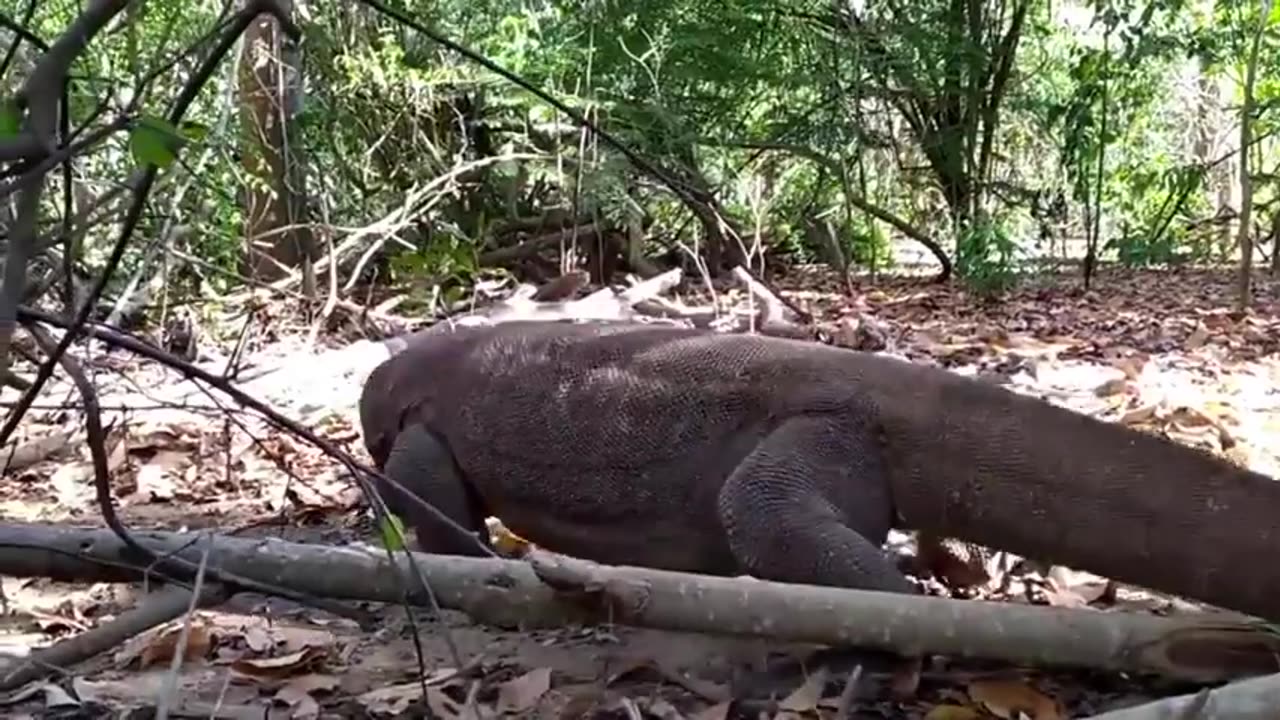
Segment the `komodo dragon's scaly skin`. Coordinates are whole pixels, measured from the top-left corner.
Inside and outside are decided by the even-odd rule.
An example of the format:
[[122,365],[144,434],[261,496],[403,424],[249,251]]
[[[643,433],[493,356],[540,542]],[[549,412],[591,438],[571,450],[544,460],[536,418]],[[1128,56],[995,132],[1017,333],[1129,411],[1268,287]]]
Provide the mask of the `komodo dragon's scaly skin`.
[[[372,371],[359,406],[366,445],[379,467],[467,528],[481,531],[485,515],[498,516],[512,531],[548,549],[602,562],[717,574],[747,574],[782,581],[910,592],[912,587],[880,549],[891,525],[934,532],[1280,621],[1280,483],[1193,449],[935,368],[801,341],[650,326],[514,322],[488,327],[429,330],[406,338],[401,351]],[[446,553],[470,553],[450,532],[388,487],[382,489],[389,506],[415,528],[422,549]]]

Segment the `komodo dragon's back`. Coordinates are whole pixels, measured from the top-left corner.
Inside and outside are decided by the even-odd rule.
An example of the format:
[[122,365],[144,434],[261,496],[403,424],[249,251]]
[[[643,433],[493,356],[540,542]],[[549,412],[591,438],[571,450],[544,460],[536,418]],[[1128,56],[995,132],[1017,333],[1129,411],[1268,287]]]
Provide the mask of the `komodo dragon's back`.
[[[490,513],[537,545],[602,562],[896,591],[913,589],[879,548],[895,523],[986,545],[1280,620],[1280,483],[1177,443],[1098,420],[941,369],[807,342],[645,325],[518,322],[418,333],[370,375],[360,403],[366,446],[382,470],[469,529],[479,530]],[[448,530],[384,487],[389,507],[410,520],[424,549],[464,552]]]

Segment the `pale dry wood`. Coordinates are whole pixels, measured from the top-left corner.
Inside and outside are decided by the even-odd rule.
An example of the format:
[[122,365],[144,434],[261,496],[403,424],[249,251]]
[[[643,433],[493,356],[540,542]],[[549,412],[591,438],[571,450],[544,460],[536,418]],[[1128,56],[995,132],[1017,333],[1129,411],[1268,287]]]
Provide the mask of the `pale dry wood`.
[[60,453],[69,448],[75,432],[74,428],[65,427],[57,429],[46,435],[17,446],[0,450],[0,471],[7,474],[17,472]]
[[762,325],[768,322],[794,324],[796,319],[794,314],[781,299],[772,292],[762,283],[757,280],[742,266],[735,266],[732,271],[733,277],[746,288],[750,295],[761,303],[759,321]]
[[[1157,673],[1189,680],[1212,681],[1277,671],[1280,639],[1261,623],[1233,614],[1187,614],[1174,617],[903,595],[601,565],[537,551],[524,561],[413,554],[443,608],[463,611],[477,621],[508,628],[556,627],[564,624],[607,621],[665,630],[760,637],[779,641],[857,646],[912,655],[931,653],[1046,666],[1078,666]],[[253,579],[321,597],[399,603],[405,584],[410,588],[409,603],[427,605],[418,588],[409,581],[405,555],[395,555],[404,581],[398,580],[384,550],[362,546],[334,547],[214,535],[209,544],[209,564]],[[110,531],[9,524],[0,526],[0,575],[86,581],[125,581],[137,579],[138,571],[129,571],[120,541]],[[187,534],[160,532],[137,533],[137,540],[156,552],[198,558]]]
[[1280,716],[1280,673],[1238,681],[1212,689],[1206,689],[1196,693],[1166,698],[1148,703],[1091,716],[1082,720],[1272,720]]

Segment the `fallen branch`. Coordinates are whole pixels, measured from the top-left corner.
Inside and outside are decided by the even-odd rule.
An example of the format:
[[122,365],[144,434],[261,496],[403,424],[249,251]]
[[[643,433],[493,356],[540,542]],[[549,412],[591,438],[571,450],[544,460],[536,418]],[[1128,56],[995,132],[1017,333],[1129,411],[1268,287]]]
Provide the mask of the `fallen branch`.
[[580,289],[586,285],[589,280],[589,272],[576,270],[551,280],[537,288],[530,295],[532,299],[538,301],[552,301],[569,299]]
[[573,227],[567,227],[538,235],[524,240],[518,244],[488,251],[479,255],[477,263],[481,266],[494,266],[530,257],[544,248],[571,239],[576,231],[578,242],[588,242],[596,238],[600,231],[596,223],[587,223]]
[[[109,622],[76,635],[63,639],[51,646],[33,651],[28,657],[6,668],[0,676],[0,691],[13,690],[32,681],[63,670],[119,645],[129,639],[186,613],[191,605],[192,595],[191,590],[178,586],[170,586],[145,598],[140,606],[126,611]],[[216,606],[229,597],[223,587],[205,585],[197,604],[202,607]]]
[[[112,489],[106,440],[95,388],[74,356],[65,354],[58,360],[81,396],[85,413],[86,439],[93,466],[95,495],[102,518],[106,524],[131,552],[133,563],[146,562],[154,573],[179,577],[190,577],[198,571],[203,573],[203,565],[198,567],[171,557],[158,557],[133,541],[131,533],[124,525],[116,510]],[[366,623],[370,620],[364,613],[336,605],[325,600],[294,595],[286,588],[265,588],[243,579],[222,575],[215,568],[214,573],[216,580],[237,584],[241,589],[270,591],[287,596],[292,600],[324,609]],[[52,356],[57,344],[50,333],[37,323],[24,317],[23,321],[36,344],[48,355]]]
[[62,452],[70,447],[74,431],[71,427],[63,427],[39,438],[0,452],[0,474],[15,473]]
[[565,299],[575,280],[568,277],[554,280],[539,288],[521,286],[509,297],[488,307],[439,321],[461,324],[493,324],[516,321],[576,322],[599,321],[651,322],[710,328],[723,332],[746,332],[754,328],[765,334],[799,337],[811,337],[810,327],[798,323],[800,315],[764,284],[757,280],[742,266],[734,268],[733,276],[761,306],[754,310],[747,305],[723,311],[713,307],[690,307],[660,296],[681,283],[682,274],[678,267],[621,290],[602,288],[581,299]]
[[[1280,637],[1258,622],[1237,615],[1191,614],[1174,617],[941,598],[778,583],[747,578],[725,578],[628,567],[609,567],[534,550],[528,561],[412,554],[443,608],[463,611],[477,621],[503,627],[553,627],[571,623],[611,622],[674,631],[753,636],[781,641],[854,646],[912,655],[931,653],[1045,666],[1070,666],[1157,673],[1187,680],[1208,682],[1279,671]],[[322,597],[399,603],[405,590],[384,551],[372,547],[308,545],[277,540],[212,536],[207,546],[210,566]],[[143,572],[127,565],[122,542],[108,531],[11,524],[0,526],[0,574],[72,581],[133,581]],[[193,561],[199,559],[186,534],[136,531],[135,539],[159,554],[173,553]],[[423,593],[415,585],[406,602],[427,606]],[[406,555],[396,554],[394,562],[407,572]]]
[[1214,718],[1229,718],[1233,720],[1274,720],[1280,707],[1280,675],[1274,674],[1235,682],[1213,689],[1206,689],[1197,693],[1166,698],[1148,703],[1091,716],[1082,720],[1196,720]]

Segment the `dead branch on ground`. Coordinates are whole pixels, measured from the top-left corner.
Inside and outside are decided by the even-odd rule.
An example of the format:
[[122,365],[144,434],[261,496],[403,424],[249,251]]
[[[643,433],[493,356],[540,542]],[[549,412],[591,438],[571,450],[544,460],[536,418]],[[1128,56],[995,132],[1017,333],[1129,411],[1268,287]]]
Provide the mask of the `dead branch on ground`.
[[[525,561],[412,553],[412,559],[429,578],[441,608],[463,611],[477,621],[508,628],[558,627],[570,623],[614,623],[674,631],[753,636],[779,641],[854,646],[912,655],[927,653],[1037,665],[1082,667],[1156,673],[1202,683],[1279,671],[1280,638],[1264,624],[1231,613],[1170,616],[950,599],[710,576],[628,567],[610,567],[535,550]],[[385,551],[367,546],[322,546],[276,540],[210,536],[203,548],[193,547],[188,533],[136,532],[136,539],[160,555],[174,553],[194,562],[207,549],[210,567],[279,584],[319,597],[398,603],[405,597]],[[109,531],[9,524],[0,526],[0,574],[71,581],[124,582],[135,580],[143,573],[128,563],[122,541]],[[415,588],[407,601],[425,607],[427,599]],[[403,573],[409,563],[403,553],[393,558]]]
[[[125,545],[134,562],[147,564],[150,572],[160,576],[186,579],[195,575],[199,568],[178,558],[157,556],[135,541],[129,529],[125,527],[116,510],[112,491],[105,436],[95,389],[74,356],[64,354],[59,361],[81,396],[85,415],[86,441],[90,451],[94,473],[94,488],[101,516],[111,530]],[[249,589],[283,594],[290,599],[322,608],[368,624],[370,619],[367,614],[332,603],[324,599],[306,597],[275,586],[267,587],[248,579],[219,574],[215,571],[214,578],[228,582],[240,589]],[[37,323],[27,322],[27,328],[38,346],[48,355],[57,346],[50,334]]]
[[[181,586],[170,586],[145,598],[139,606],[128,610],[101,625],[61,640],[48,647],[35,650],[26,658],[7,667],[0,677],[0,691],[12,690],[52,673],[89,659],[155,627],[183,615],[192,606],[193,592]],[[199,607],[215,607],[230,597],[223,586],[205,586],[195,604]]]
[[1081,720],[1206,720],[1213,718],[1230,718],[1234,720],[1275,720],[1280,702],[1280,673],[1237,681],[1211,690],[1207,688],[1197,693],[1171,697],[1132,707],[1115,710],[1085,718]]

